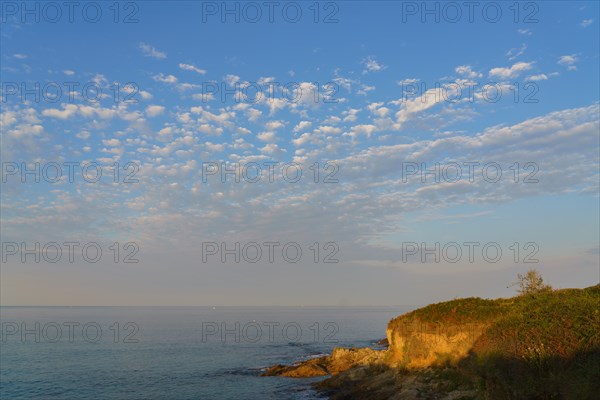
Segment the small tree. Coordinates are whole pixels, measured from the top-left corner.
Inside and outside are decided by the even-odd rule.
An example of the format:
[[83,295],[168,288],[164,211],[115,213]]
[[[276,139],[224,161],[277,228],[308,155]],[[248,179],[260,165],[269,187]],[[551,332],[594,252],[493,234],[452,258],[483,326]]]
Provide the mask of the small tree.
[[515,283],[519,285],[518,293],[522,295],[529,294],[533,294],[552,290],[552,287],[550,285],[544,284],[543,279],[538,271],[534,269],[530,269],[525,275],[517,274],[518,281]]

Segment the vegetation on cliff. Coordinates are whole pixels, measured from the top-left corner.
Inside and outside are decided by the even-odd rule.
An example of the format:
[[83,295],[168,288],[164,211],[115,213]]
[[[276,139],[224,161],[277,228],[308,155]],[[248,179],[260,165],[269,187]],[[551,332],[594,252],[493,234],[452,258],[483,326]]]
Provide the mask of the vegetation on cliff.
[[[388,328],[388,338],[391,348],[387,358],[395,367],[410,366],[415,359],[425,359],[428,365],[421,365],[446,368],[450,366],[472,381],[479,389],[483,398],[498,399],[593,399],[600,391],[600,285],[582,289],[552,290],[539,282],[534,285],[537,290],[522,290],[521,295],[507,299],[490,300],[477,298],[458,299],[431,305],[408,313],[390,321]],[[459,350],[469,347],[467,354],[460,354]],[[454,342],[456,346],[447,346]]]
[[523,400],[528,399],[596,399],[600,389],[600,285],[582,289],[551,290],[536,274],[521,275],[520,295],[512,298],[491,300],[478,298],[457,299],[423,307],[391,320],[387,330],[388,350],[378,351],[367,349],[344,350],[336,349],[332,355],[318,360],[319,374],[314,373],[315,366],[298,364],[291,367],[274,366],[272,375],[302,376],[305,368],[314,375],[331,374],[331,378],[318,383],[318,387],[336,400],[351,399],[465,399]]

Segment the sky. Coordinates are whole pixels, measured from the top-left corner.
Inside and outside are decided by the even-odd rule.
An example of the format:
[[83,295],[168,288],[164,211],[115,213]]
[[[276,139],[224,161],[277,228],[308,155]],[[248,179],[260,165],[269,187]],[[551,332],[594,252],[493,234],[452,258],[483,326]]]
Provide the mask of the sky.
[[554,288],[587,287],[600,281],[599,157],[600,153],[599,10],[598,2],[477,2],[472,9],[460,2],[327,1],[239,2],[165,1],[81,2],[71,8],[61,2],[2,2],[0,12],[1,175],[1,305],[414,305],[470,296],[493,298],[514,295],[516,275],[535,267]]

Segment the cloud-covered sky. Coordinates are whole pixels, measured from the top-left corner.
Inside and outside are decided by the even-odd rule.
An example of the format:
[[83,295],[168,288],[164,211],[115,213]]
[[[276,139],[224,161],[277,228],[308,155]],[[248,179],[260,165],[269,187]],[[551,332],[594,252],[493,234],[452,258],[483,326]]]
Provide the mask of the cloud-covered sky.
[[101,1],[83,9],[61,10],[60,16],[38,2],[39,15],[23,13],[18,3],[2,9],[1,56],[2,257],[1,304],[88,305],[341,305],[421,304],[461,296],[508,297],[516,274],[534,266],[555,287],[584,287],[599,282],[599,162],[600,138],[598,4],[590,2],[529,2],[516,11],[506,3],[482,3],[482,8],[455,10],[436,2],[438,15],[419,9],[421,2],[333,2],[283,2],[273,9],[229,2],[177,2],[124,2],[116,9]]

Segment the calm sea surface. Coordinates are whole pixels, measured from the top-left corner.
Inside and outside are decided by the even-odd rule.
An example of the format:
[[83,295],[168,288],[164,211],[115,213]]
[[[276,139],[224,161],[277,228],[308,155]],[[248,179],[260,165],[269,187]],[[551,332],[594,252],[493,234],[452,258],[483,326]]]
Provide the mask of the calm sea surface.
[[400,306],[396,307],[333,308],[311,307],[302,308],[268,307],[0,307],[2,334],[0,342],[0,399],[7,399],[304,399],[319,398],[309,389],[310,380],[259,376],[263,368],[278,363],[288,363],[330,352],[336,346],[372,346],[375,341],[385,337],[385,328],[390,319],[415,307]]

